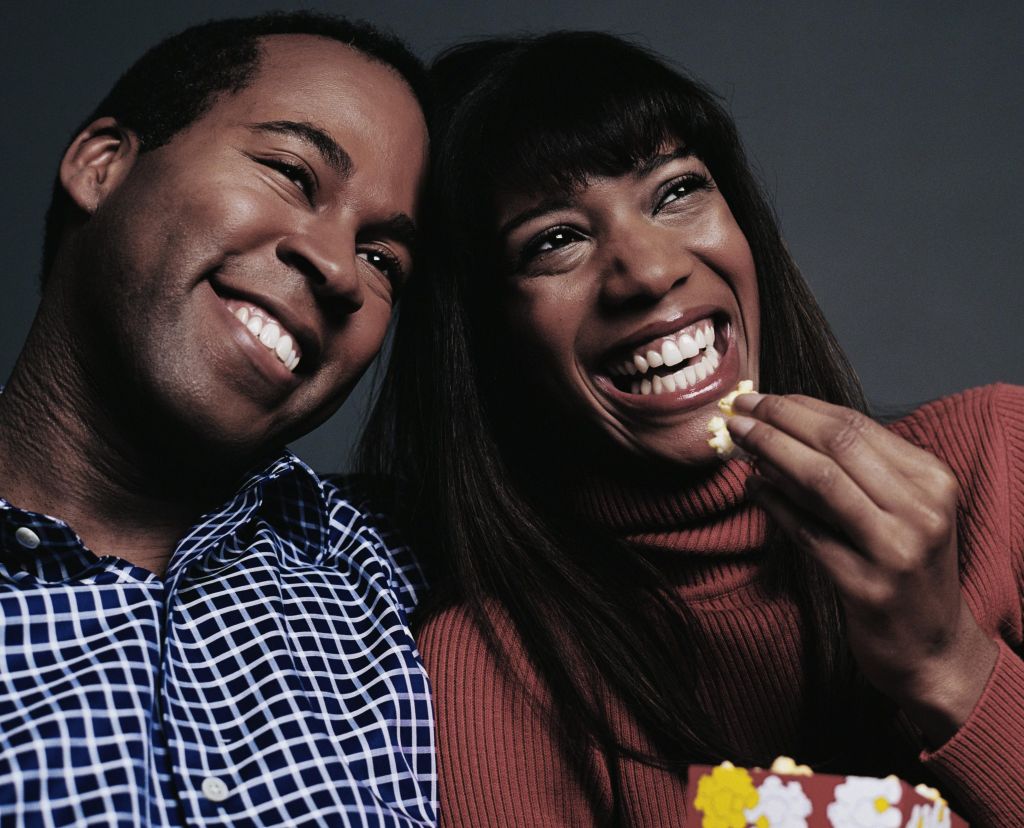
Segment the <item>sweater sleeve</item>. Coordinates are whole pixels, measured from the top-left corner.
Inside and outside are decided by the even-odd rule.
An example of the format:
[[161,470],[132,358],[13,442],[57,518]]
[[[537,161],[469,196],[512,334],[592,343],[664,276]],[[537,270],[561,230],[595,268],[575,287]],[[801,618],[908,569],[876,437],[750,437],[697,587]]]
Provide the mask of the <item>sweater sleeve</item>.
[[[481,631],[466,609],[456,607],[430,619],[419,634],[419,647],[432,682],[437,730],[440,818],[444,828],[481,828],[518,825],[557,828],[604,825],[610,785],[598,783],[599,773],[579,773],[558,736],[543,692],[521,649],[510,645],[507,663],[495,658]],[[514,641],[507,623],[497,627],[503,639]],[[587,760],[591,769],[596,769],[592,756]]]
[[[982,466],[987,486],[961,479],[961,494],[971,515],[962,518],[959,523],[975,542],[971,554],[985,550],[966,572],[965,590],[974,588],[977,598],[971,602],[980,623],[998,636],[999,652],[996,665],[974,710],[958,731],[938,749],[921,754],[921,761],[942,780],[948,793],[957,799],[973,825],[1024,828],[1024,677],[1022,613],[1024,602],[1024,388],[999,386],[963,395],[965,401],[979,404],[965,406],[957,442],[962,449],[968,441],[980,442],[978,454],[989,461]],[[955,458],[945,457],[958,473]]]
[[921,754],[922,762],[944,782],[944,791],[961,803],[972,825],[1011,828],[1024,826],[1024,737],[1024,667],[1019,656],[1011,651],[1005,642],[1000,641],[997,663],[982,695],[967,721],[947,742],[934,752]]

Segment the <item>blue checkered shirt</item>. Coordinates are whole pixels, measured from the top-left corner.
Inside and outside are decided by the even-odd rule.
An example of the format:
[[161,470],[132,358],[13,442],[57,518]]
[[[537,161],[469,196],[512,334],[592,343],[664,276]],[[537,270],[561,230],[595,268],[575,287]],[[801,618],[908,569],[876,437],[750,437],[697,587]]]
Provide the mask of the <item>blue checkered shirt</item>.
[[404,548],[390,541],[383,524],[341,481],[321,480],[290,453],[249,479],[228,505],[205,516],[177,546],[163,580],[118,558],[94,556],[65,523],[0,502],[0,825],[235,826],[291,825],[422,826],[436,823],[436,776],[428,685],[406,618],[423,587],[422,574]]

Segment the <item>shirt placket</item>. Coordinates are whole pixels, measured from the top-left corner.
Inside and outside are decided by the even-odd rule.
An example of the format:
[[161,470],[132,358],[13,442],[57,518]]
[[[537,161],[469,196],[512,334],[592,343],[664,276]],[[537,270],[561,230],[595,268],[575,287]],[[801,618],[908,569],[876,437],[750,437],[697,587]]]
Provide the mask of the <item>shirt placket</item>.
[[232,817],[238,805],[236,793],[240,784],[215,732],[208,727],[212,718],[206,708],[212,699],[196,683],[206,676],[210,693],[214,693],[217,681],[216,664],[196,657],[200,651],[182,630],[194,619],[196,609],[187,607],[182,596],[193,593],[197,581],[214,581],[220,575],[209,573],[208,562],[257,512],[262,502],[261,485],[244,488],[227,508],[205,519],[180,543],[173,556],[168,570],[164,633],[164,652],[161,686],[164,726],[166,730],[171,782],[175,789],[173,794],[185,824],[197,826],[247,824]]

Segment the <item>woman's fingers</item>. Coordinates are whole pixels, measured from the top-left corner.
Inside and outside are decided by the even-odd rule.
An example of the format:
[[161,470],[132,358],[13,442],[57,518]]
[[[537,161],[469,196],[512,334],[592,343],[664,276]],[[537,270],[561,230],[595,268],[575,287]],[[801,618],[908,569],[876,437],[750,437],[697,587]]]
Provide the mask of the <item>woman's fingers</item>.
[[751,395],[755,399],[738,398],[734,408],[741,412],[728,421],[735,442],[756,458],[763,475],[797,506],[825,521],[868,557],[899,570],[928,563],[937,550],[946,550],[955,534],[956,481],[946,467],[936,459],[890,433],[859,413],[805,398]]
[[[873,550],[880,541],[879,529],[886,516],[883,512],[838,465],[794,440],[795,446],[773,446],[758,455],[757,470],[779,496],[783,496],[802,514],[813,516],[816,521],[828,526],[832,533],[847,540],[858,550]],[[775,431],[767,440],[777,443],[788,442],[793,438]],[[780,468],[773,459],[777,455],[784,455],[786,466]],[[799,527],[785,526],[787,530],[791,528],[800,531]]]
[[[887,503],[878,503],[840,463],[782,430],[763,422],[738,415],[730,418],[729,427],[737,444],[756,458],[759,470],[783,494],[803,511],[830,525],[836,533],[849,539],[854,546],[866,552],[878,549],[882,543]],[[875,468],[889,476],[881,462],[871,458],[861,458],[857,463],[868,468]]]
[[[741,418],[729,423],[729,429],[742,447],[754,454],[759,454],[759,446],[770,447],[772,433],[743,420],[744,416],[775,429],[816,450],[824,457],[837,465],[882,509],[892,514],[912,513],[916,505],[937,495],[955,493],[955,481],[947,468],[930,453],[907,442],[857,411],[807,397],[751,394],[738,397],[734,405]],[[785,472],[787,466],[783,456],[769,456],[777,468]],[[823,464],[819,471],[826,481],[831,473],[827,464]]]
[[860,597],[866,583],[870,583],[873,569],[870,563],[866,562],[859,551],[835,533],[833,529],[806,510],[796,505],[792,499],[777,489],[772,482],[753,476],[748,482],[748,490],[752,498],[764,509],[791,540],[818,560],[843,595]]
[[[919,497],[918,486],[925,480],[930,485],[937,469],[942,467],[933,456],[891,433],[861,413],[804,396],[744,395],[736,399],[734,409],[739,413],[780,431],[815,450],[841,467],[880,508],[892,511]],[[767,442],[772,438],[762,431],[746,438],[750,446],[740,441],[741,446],[755,454],[758,441]],[[741,421],[730,424],[730,432],[742,427],[750,425]],[[903,476],[902,486],[893,488],[893,478]],[[778,456],[771,460],[782,469],[786,467]],[[827,468],[821,474],[829,475]]]

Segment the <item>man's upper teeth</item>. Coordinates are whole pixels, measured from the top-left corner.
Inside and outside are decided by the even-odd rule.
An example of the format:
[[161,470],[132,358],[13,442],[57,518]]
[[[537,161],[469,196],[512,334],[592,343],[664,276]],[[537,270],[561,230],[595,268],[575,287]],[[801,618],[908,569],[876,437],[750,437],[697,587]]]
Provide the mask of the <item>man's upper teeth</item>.
[[270,350],[290,371],[294,371],[299,363],[299,353],[294,339],[279,321],[275,319],[264,310],[256,306],[241,306],[234,311],[235,317],[247,328],[254,338]]

